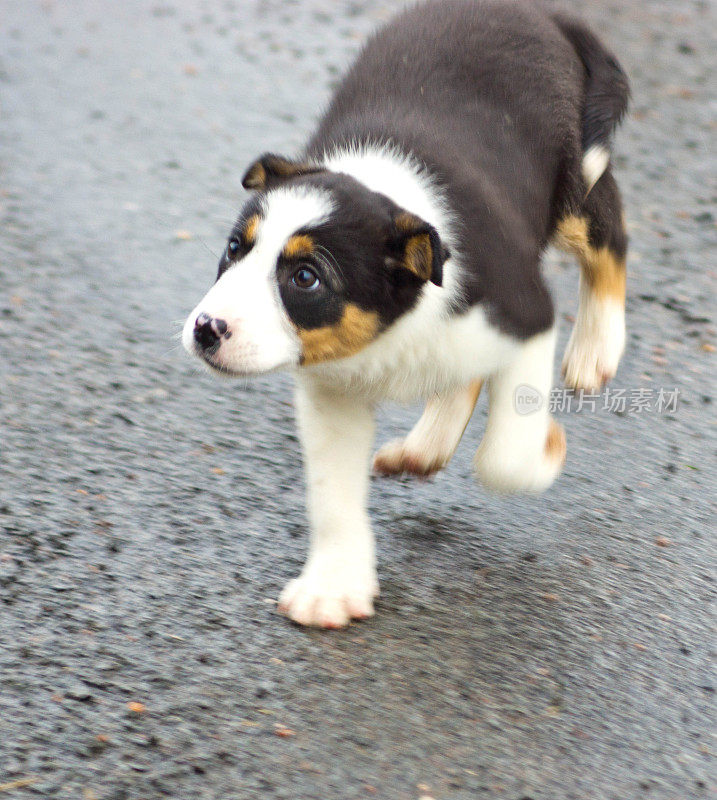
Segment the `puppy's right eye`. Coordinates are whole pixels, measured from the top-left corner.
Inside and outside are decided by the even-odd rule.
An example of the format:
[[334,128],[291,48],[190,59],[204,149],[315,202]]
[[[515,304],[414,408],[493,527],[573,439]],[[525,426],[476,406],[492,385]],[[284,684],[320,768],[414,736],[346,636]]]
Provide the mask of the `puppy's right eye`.
[[227,248],[227,253],[230,258],[236,255],[239,250],[241,245],[239,240],[235,236],[228,241]]
[[306,267],[301,267],[293,274],[291,280],[294,285],[301,289],[312,291],[316,289],[320,286],[320,280],[314,271]]

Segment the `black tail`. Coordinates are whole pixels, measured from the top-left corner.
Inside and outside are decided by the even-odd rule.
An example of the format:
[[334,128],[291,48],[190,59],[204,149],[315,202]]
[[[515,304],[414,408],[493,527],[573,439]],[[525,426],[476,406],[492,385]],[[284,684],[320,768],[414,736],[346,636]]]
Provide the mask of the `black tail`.
[[600,146],[608,150],[613,132],[622,119],[627,109],[630,92],[627,76],[614,56],[605,48],[594,34],[579,21],[566,14],[556,13],[553,18],[565,36],[575,49],[584,67],[585,73],[585,101],[582,124],[582,147],[584,152],[595,146]]

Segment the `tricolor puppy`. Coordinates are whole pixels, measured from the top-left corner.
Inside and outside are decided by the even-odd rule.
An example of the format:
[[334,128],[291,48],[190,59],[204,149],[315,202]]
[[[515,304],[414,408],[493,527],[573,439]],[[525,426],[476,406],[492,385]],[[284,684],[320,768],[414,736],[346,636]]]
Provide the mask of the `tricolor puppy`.
[[[287,368],[296,375],[298,420],[306,464],[311,541],[307,564],[280,596],[279,609],[300,624],[336,627],[372,614],[378,590],[373,538],[366,507],[375,404],[382,399],[427,401],[424,414],[406,438],[385,444],[372,459],[378,473],[427,475],[445,467],[456,448],[485,382],[490,403],[486,432],[475,456],[475,471],[482,484],[499,491],[541,492],[551,485],[565,462],[565,436],[547,412],[555,345],[554,309],[540,269],[541,255],[551,241],[577,255],[581,267],[579,309],[562,367],[568,387],[595,389],[614,375],[624,346],[625,242],[620,196],[609,166],[609,141],[627,106],[628,82],[616,60],[581,22],[533,3],[490,0],[433,0],[403,12],[370,39],[339,87],[304,152],[296,160],[265,154],[248,169],[242,185],[253,192],[230,234],[215,283],[188,318],[182,338],[187,349],[219,373],[239,377]],[[513,396],[522,385],[541,394],[543,405],[531,414],[517,412]]]

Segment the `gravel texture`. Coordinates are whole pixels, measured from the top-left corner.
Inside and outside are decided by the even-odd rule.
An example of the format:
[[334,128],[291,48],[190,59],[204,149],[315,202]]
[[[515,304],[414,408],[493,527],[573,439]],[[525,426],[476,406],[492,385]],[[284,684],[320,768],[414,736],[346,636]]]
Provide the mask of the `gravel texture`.
[[[341,632],[302,631],[277,615],[273,600],[302,563],[306,545],[301,466],[287,375],[232,384],[199,372],[178,346],[179,325],[213,279],[216,257],[241,198],[240,177],[249,160],[264,150],[297,151],[335,80],[367,33],[391,12],[392,3],[270,0],[124,2],[5,0],[0,12],[0,797],[99,800],[297,798],[306,799],[690,800],[709,796],[716,777],[710,755],[715,683],[710,664],[714,616],[715,275],[714,108],[708,77],[715,65],[714,10],[708,2],[574,2],[619,55],[633,82],[633,110],[617,140],[615,161],[631,234],[628,349],[614,388],[680,389],[678,410],[617,413],[604,410],[558,413],[569,437],[566,473],[542,499],[489,497],[471,478],[470,461],[485,422],[484,399],[451,466],[433,481],[374,480],[370,509],[377,533],[382,593],[376,618]],[[553,253],[545,265],[561,311],[561,352],[576,305],[577,269]],[[380,414],[379,441],[409,428],[419,410],[388,407]]]

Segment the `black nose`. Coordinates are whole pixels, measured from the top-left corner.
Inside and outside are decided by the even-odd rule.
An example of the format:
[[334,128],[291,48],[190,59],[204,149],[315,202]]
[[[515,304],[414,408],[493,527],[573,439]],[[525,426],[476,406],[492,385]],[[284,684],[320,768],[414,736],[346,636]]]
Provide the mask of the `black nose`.
[[216,348],[221,337],[227,333],[228,328],[227,324],[224,320],[210,317],[207,313],[200,313],[196,319],[193,333],[195,342],[205,351]]

